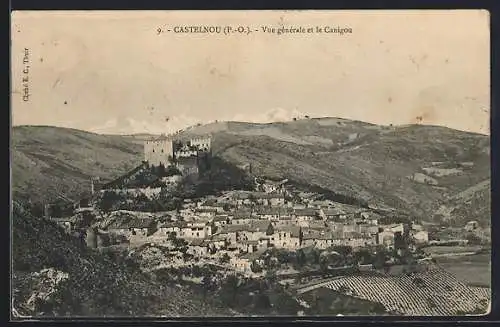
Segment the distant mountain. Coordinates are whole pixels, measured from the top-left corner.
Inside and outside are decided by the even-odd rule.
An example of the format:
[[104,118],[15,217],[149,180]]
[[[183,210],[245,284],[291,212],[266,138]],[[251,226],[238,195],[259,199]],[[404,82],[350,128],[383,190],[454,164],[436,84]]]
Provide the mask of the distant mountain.
[[[336,118],[314,118],[285,122],[264,124],[237,122],[220,122],[191,127],[180,132],[177,136],[182,138],[210,134],[213,138],[213,147],[215,155],[235,165],[250,164],[255,175],[273,178],[287,178],[302,184],[319,186],[335,193],[361,199],[373,205],[388,206],[424,220],[444,219],[461,223],[470,220],[476,220],[489,225],[490,217],[489,186],[484,182],[490,179],[489,137],[436,126],[411,125],[398,127],[382,126]],[[13,131],[13,187],[16,194],[42,198],[53,198],[55,192],[74,194],[88,189],[89,176],[116,177],[139,164],[142,159],[142,136],[107,136],[67,129],[48,127],[16,127]]]

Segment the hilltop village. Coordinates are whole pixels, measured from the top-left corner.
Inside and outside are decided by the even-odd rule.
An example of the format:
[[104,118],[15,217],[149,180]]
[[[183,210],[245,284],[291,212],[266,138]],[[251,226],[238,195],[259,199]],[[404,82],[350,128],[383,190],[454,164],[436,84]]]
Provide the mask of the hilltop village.
[[[213,139],[209,136],[179,139],[174,135],[145,140],[143,163],[115,180],[106,183],[91,179],[91,197],[82,199],[67,210],[55,210],[46,206],[45,216],[59,225],[69,234],[80,239],[82,248],[124,257],[145,273],[181,285],[196,285],[204,292],[222,292],[223,301],[228,308],[244,308],[249,298],[279,299],[294,302],[288,309],[292,313],[330,311],[319,304],[317,294],[343,296],[357,312],[370,312],[418,315],[457,314],[485,311],[489,300],[488,286],[484,284],[468,284],[440,265],[445,260],[469,256],[470,260],[484,260],[488,254],[491,238],[489,230],[472,220],[462,227],[453,227],[423,218],[416,218],[376,203],[366,203],[310,185],[305,185],[289,179],[277,180],[253,174],[250,162],[234,165],[217,157],[213,150]],[[251,288],[245,293],[236,285],[246,285]],[[443,301],[449,297],[457,297],[455,302]],[[268,303],[267,309],[274,307]]]
[[[323,252],[328,258],[323,268],[330,269],[363,265],[367,270],[376,268],[378,260],[381,265],[405,261],[409,258],[423,260],[427,255],[420,249],[426,246],[444,244],[467,244],[471,233],[481,239],[481,230],[475,221],[470,223],[454,237],[429,237],[429,230],[436,236],[436,226],[425,225],[417,221],[398,220],[393,213],[370,207],[361,207],[335,202],[319,194],[302,189],[287,180],[275,181],[255,178],[254,190],[230,190],[195,198],[177,198],[171,210],[154,209],[140,204],[157,202],[162,198],[166,198],[187,180],[196,181],[204,168],[202,162],[211,159],[211,137],[202,137],[181,141],[163,135],[154,139],[146,140],[144,144],[144,161],[142,165],[116,180],[103,185],[91,184],[94,195],[92,202],[75,210],[75,214],[69,217],[53,218],[71,233],[84,228],[87,245],[94,248],[114,246],[125,246],[129,248],[160,247],[168,250],[168,255],[163,256],[157,267],[205,262],[220,265],[249,276],[262,274],[269,262],[265,263],[266,253],[280,251],[284,253],[306,253],[314,250],[318,257]],[[377,257],[377,251],[386,253],[382,258]]]

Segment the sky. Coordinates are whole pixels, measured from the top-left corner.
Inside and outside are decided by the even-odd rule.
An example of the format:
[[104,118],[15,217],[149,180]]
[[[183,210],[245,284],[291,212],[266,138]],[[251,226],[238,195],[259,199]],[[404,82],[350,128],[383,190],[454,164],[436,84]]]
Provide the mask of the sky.
[[[490,76],[489,17],[487,11],[444,10],[440,11],[234,11],[70,12],[14,12],[12,16],[12,125],[49,125],[74,128],[101,133],[129,134],[134,133],[169,133],[193,124],[227,120],[260,122],[283,121],[306,115],[313,117],[338,117],[388,125],[421,123],[480,133],[489,134],[490,104]],[[248,26],[253,30],[263,27],[338,27],[351,29],[353,33],[312,33],[279,35],[254,31],[250,34],[214,34],[176,33],[165,31],[174,27],[191,25]],[[30,94],[27,102],[23,98],[25,86]],[[28,51],[28,63],[23,63],[26,47]],[[24,86],[22,81],[27,75],[28,83]],[[26,64],[30,70],[24,74]]]

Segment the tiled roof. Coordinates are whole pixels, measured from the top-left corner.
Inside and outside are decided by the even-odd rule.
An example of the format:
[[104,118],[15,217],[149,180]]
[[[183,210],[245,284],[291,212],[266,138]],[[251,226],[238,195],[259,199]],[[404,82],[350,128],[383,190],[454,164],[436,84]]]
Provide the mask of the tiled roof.
[[243,231],[247,229],[247,225],[223,225],[221,229],[221,233],[227,233],[238,232]]
[[294,211],[295,215],[300,216],[316,216],[317,209],[307,208],[303,208],[305,209],[295,209]]
[[128,222],[130,228],[149,228],[153,227],[156,223],[154,220],[146,218],[141,218],[143,219],[133,219]]
[[228,216],[215,216],[214,219],[214,221],[226,221],[228,218]]
[[204,239],[192,239],[190,243],[188,244],[191,246],[203,246],[205,242],[204,243]]
[[267,231],[267,230],[271,224],[269,221],[265,220],[255,220],[250,223],[248,229],[247,227],[247,231],[256,232],[263,232]]
[[324,229],[328,228],[324,221],[320,220],[316,221],[313,221],[309,222],[309,228],[320,229]]
[[278,227],[274,227],[274,229],[275,233],[282,232],[287,232],[291,233],[291,236],[296,238],[300,237],[300,233],[301,229],[299,226],[276,226]]
[[174,222],[167,222],[159,226],[162,228],[177,227],[182,228],[187,226],[187,223],[183,221],[178,221]]
[[316,230],[308,230],[303,232],[303,238],[304,240],[311,239],[328,240],[333,238],[331,232],[323,232]]

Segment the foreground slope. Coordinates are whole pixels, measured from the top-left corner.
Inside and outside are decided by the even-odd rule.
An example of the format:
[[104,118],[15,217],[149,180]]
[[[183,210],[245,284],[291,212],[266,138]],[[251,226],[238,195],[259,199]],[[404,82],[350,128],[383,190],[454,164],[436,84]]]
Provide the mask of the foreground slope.
[[[76,238],[66,234],[55,224],[42,218],[31,216],[15,201],[13,211],[13,283],[13,304],[19,314],[29,316],[47,315],[96,316],[146,316],[150,315],[181,316],[230,315],[227,311],[207,302],[187,287],[180,290],[176,287],[159,283],[142,273],[137,265],[118,254],[97,253],[87,248]],[[52,292],[45,287],[44,293],[51,295],[42,301],[34,302],[30,300],[36,296],[43,299],[41,288],[44,281],[39,274],[44,269],[50,269],[67,275],[68,279],[59,283]]]

